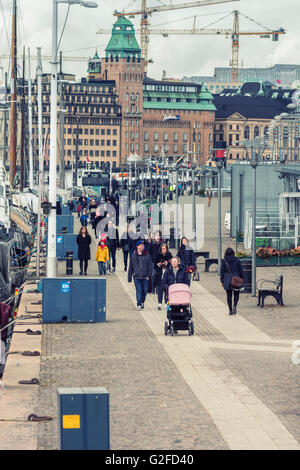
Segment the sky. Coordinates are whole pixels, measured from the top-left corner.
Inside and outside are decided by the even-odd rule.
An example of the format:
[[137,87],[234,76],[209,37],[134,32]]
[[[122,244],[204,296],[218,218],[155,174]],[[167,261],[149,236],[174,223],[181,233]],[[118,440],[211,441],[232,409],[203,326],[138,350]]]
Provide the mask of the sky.
[[[300,64],[299,49],[300,38],[299,17],[299,0],[239,0],[216,5],[153,13],[149,19],[152,29],[156,26],[161,28],[184,29],[191,28],[196,14],[196,27],[201,28],[232,28],[233,18],[230,12],[236,10],[266,27],[276,29],[282,27],[287,30],[287,34],[280,36],[279,42],[247,36],[240,37],[240,66],[249,67],[265,67],[280,63]],[[149,65],[148,75],[159,80],[165,69],[167,77],[178,78],[195,75],[213,75],[214,67],[228,66],[231,58],[231,39],[224,36],[170,36],[166,38],[159,36],[150,36],[149,56],[154,62]],[[113,15],[114,10],[129,11],[140,10],[142,0],[98,0],[98,9],[90,9],[75,5],[71,5],[60,47],[65,56],[92,57],[97,49],[99,56],[105,56],[105,48],[109,40],[109,35],[95,34],[99,28],[111,29],[116,19]],[[30,47],[31,55],[36,54],[36,47],[42,47],[42,54],[51,55],[52,27],[52,0],[18,0],[19,15],[18,26],[18,44],[19,52],[25,47]],[[0,0],[0,34],[1,54],[8,54],[8,40],[10,41],[12,0]],[[64,72],[74,73],[79,77],[86,76],[87,64],[83,62],[65,62]],[[240,31],[261,31],[263,28],[241,16],[240,23]],[[68,6],[63,4],[59,5],[59,37],[64,24]],[[148,0],[148,6],[169,4],[171,0]],[[7,68],[7,61],[1,60],[0,79]],[[137,29],[141,18],[139,15],[131,20]],[[43,63],[44,72],[50,72],[49,60]],[[189,2],[187,0],[172,0],[174,4]],[[35,62],[32,66],[34,75]],[[224,17],[223,21],[216,21]]]

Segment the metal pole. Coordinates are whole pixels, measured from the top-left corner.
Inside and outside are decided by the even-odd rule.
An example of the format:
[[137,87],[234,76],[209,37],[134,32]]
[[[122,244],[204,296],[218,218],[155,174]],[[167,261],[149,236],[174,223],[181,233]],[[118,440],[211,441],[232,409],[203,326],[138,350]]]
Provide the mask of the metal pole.
[[56,200],[57,196],[56,185],[57,153],[57,39],[58,17],[58,7],[57,0],[53,0],[52,36],[52,50],[51,83],[51,105],[50,128],[50,150],[49,173],[49,201],[52,206],[48,219],[48,247],[47,270],[47,277],[57,277],[56,239]]
[[[196,210],[195,191],[195,171],[196,170],[192,169],[192,193],[193,197],[192,216],[192,226],[194,245],[194,250],[196,250]],[[172,178],[172,185],[173,183],[173,176]]]
[[41,50],[40,46],[37,50],[37,66],[36,73],[37,77],[38,93],[38,129],[39,151],[39,173],[38,183],[39,187],[38,200],[38,211],[37,244],[37,257],[36,259],[37,263],[36,268],[37,280],[40,276],[40,248],[41,226],[41,213],[42,191],[42,186],[43,164],[43,145],[42,122],[42,73]]
[[60,70],[59,77],[60,81],[59,86],[59,104],[60,108],[59,115],[59,151],[60,155],[59,176],[59,183],[61,189],[65,189],[65,171],[64,148],[64,103],[63,84],[62,79],[63,81],[62,64],[62,52],[60,52]]
[[222,167],[218,168],[218,270],[219,276],[221,273],[222,253],[222,235],[221,214],[221,168]]
[[252,212],[252,297],[256,297],[256,165],[253,165],[253,191]]
[[75,158],[75,164],[73,178],[73,182],[74,186],[77,186],[78,184],[78,171],[79,153],[79,124],[80,118],[77,114],[76,119],[76,139]]
[[32,125],[32,90],[31,71],[31,67],[30,48],[28,48],[28,116],[29,138],[29,185],[30,189],[33,189],[33,147],[32,142],[33,144]]
[[175,231],[175,246],[178,251],[179,238],[178,233],[178,229],[179,219],[178,221],[179,216],[178,197],[179,196],[178,191],[178,169],[176,166],[176,212]]

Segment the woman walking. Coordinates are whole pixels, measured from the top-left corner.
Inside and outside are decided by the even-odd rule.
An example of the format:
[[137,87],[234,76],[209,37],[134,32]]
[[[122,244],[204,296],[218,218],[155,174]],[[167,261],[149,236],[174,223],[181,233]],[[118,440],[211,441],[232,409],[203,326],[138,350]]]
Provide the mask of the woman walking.
[[[242,288],[232,285],[233,277],[237,277],[243,280],[243,271],[241,263],[239,259],[235,255],[235,251],[231,248],[227,248],[224,254],[224,258],[222,262],[221,269],[220,278],[222,285],[226,291],[227,297],[227,302],[229,309],[229,315],[235,315],[237,312],[237,305],[239,300],[240,288]],[[234,302],[232,306],[232,293],[234,296]],[[233,283],[236,284],[236,282]]]
[[78,257],[80,264],[80,275],[85,274],[83,275],[87,275],[88,260],[90,259],[90,250],[91,238],[85,226],[82,226],[76,239],[78,247]]
[[177,253],[177,257],[179,258],[180,262],[180,264],[186,268],[193,266],[195,269],[196,267],[196,257],[194,252],[192,248],[189,244],[188,239],[184,236],[181,240],[181,245]]
[[167,300],[167,296],[166,289],[162,281],[163,276],[165,272],[170,264],[173,255],[169,251],[166,243],[162,243],[159,249],[159,252],[156,258],[155,263],[156,277],[156,281],[158,300],[158,309],[161,310],[162,306],[163,294],[165,294],[165,304]]

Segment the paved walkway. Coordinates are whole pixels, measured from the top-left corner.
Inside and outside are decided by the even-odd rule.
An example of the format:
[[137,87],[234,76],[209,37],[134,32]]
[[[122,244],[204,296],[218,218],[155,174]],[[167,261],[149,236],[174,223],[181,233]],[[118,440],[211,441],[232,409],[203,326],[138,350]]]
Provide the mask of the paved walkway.
[[[290,340],[275,341],[238,315],[231,318],[227,313],[227,307],[197,283],[192,283],[192,303],[194,310],[194,321],[197,326],[195,337],[188,337],[185,332],[175,337],[164,336],[162,313],[157,310],[156,296],[148,295],[146,306],[141,315],[198,399],[211,417],[230,449],[300,449],[300,445],[272,411],[259,400],[256,395],[229,370],[214,352],[214,348],[242,350],[271,351],[292,354]],[[201,337],[201,326],[202,318],[224,337],[228,342],[211,341],[207,341]],[[128,294],[135,306],[135,292],[132,286],[128,288],[126,273],[117,273],[124,288],[128,290]]]
[[[14,343],[12,351],[41,349],[41,357],[25,359],[12,355],[3,380],[6,386],[0,403],[1,417],[12,421],[0,421],[1,437],[0,449],[58,449],[57,387],[105,386],[110,394],[111,444],[112,449],[296,449],[300,448],[299,399],[299,368],[291,363],[292,339],[276,334],[276,338],[252,323],[250,316],[228,316],[226,304],[196,282],[192,282],[192,300],[195,334],[190,338],[185,331],[173,337],[164,336],[165,311],[158,311],[156,296],[148,294],[144,311],[136,311],[134,283],[128,284],[122,265],[121,254],[117,253],[117,273],[107,276],[107,322],[100,324],[42,324],[42,345],[23,343],[24,335],[14,336],[20,343]],[[54,417],[51,422],[31,423],[13,421],[28,416],[29,412]],[[32,388],[17,383],[19,379],[37,377],[41,384]],[[97,244],[93,239],[92,256],[88,271],[90,276],[97,276],[97,266],[93,258]],[[60,275],[65,276],[65,262],[59,264]],[[22,312],[32,299],[24,296]],[[78,274],[78,262],[74,262],[74,276]],[[38,337],[31,337],[35,343]],[[269,314],[264,310],[261,315]]]

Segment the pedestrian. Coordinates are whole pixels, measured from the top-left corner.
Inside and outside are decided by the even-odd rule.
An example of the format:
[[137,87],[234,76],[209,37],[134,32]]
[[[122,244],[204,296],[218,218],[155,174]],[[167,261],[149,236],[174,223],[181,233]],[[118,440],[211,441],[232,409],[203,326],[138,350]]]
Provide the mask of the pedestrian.
[[169,266],[172,258],[172,254],[168,249],[167,243],[162,243],[159,250],[155,263],[156,275],[157,285],[158,305],[158,309],[161,310],[162,306],[163,294],[165,298],[165,304],[167,300],[167,295],[165,287],[162,281],[164,273]]
[[82,214],[80,218],[81,225],[87,227],[89,220],[88,215],[86,210],[84,209]]
[[180,264],[183,266],[190,272],[192,272],[196,270],[196,256],[186,237],[182,237],[181,241],[181,245],[177,253],[178,258],[179,256]]
[[207,206],[210,207],[211,205],[212,192],[211,188],[208,188],[206,192],[207,202]]
[[68,200],[68,203],[67,204],[69,208],[70,214],[71,216],[74,209],[74,204],[72,200]]
[[133,253],[134,249],[134,240],[131,235],[132,233],[130,230],[130,226],[128,223],[126,230],[122,233],[120,241],[120,248],[122,249],[123,255],[124,265],[124,269],[125,273],[127,271],[128,261],[128,257]]
[[[110,220],[107,225],[105,231],[105,232],[107,236],[107,244],[109,251],[108,272],[108,273],[112,272],[114,273],[116,269],[116,253],[117,249],[120,249],[119,240],[118,230],[117,229],[114,225],[112,220]],[[110,261],[112,261],[112,267],[110,262]]]
[[155,269],[155,262],[158,255],[161,244],[165,241],[162,238],[162,234],[160,231],[156,231],[153,239],[150,243],[149,246],[149,250],[152,261],[152,267],[153,265],[151,281],[152,280],[151,292],[155,294],[156,283],[156,279],[157,273]]
[[101,277],[102,273],[104,276],[106,273],[106,264],[109,258],[109,253],[108,248],[106,244],[106,240],[105,239],[101,239],[99,244],[97,248],[95,260],[97,261],[98,265],[99,274]]
[[148,284],[152,274],[152,262],[150,254],[144,249],[144,244],[142,240],[138,240],[136,244],[136,249],[132,255],[131,255],[129,268],[128,273],[128,282],[131,282],[133,277],[136,290],[137,309],[140,310],[145,307],[144,306],[148,290]]
[[80,264],[80,275],[85,274],[83,275],[87,275],[88,261],[90,258],[90,250],[91,238],[86,227],[82,226],[76,239],[78,247],[78,257]]
[[167,300],[168,298],[168,290],[170,286],[176,283],[181,283],[185,284],[189,286],[190,282],[188,274],[186,271],[185,267],[180,264],[179,261],[180,261],[178,257],[176,256],[171,259],[171,263],[166,270],[163,276],[162,282],[166,290],[167,296]]
[[79,203],[76,210],[78,215],[78,218],[80,218],[81,211],[81,207],[80,203]]
[[[239,296],[241,287],[235,286],[232,285],[233,277],[237,277],[243,280],[243,271],[241,262],[235,255],[235,251],[231,248],[227,248],[224,254],[224,258],[222,262],[221,269],[220,278],[222,285],[226,291],[227,297],[227,302],[229,309],[229,315],[235,315],[237,312],[237,305],[239,300]],[[234,296],[234,301],[232,306],[232,293]]]

